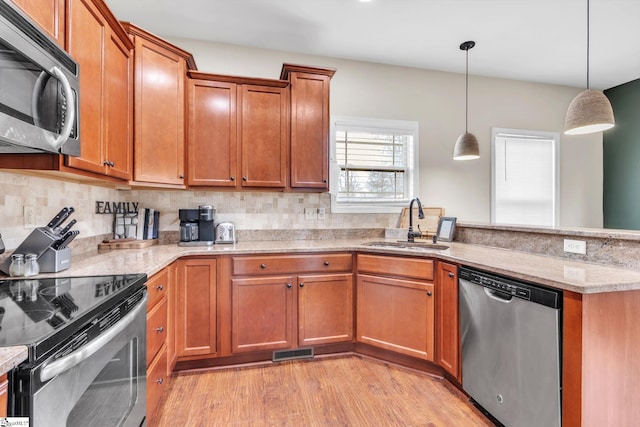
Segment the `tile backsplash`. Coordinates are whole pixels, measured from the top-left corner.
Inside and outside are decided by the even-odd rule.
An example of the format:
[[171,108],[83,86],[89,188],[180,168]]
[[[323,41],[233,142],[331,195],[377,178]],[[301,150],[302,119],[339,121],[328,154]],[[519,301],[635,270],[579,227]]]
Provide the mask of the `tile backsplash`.
[[[196,208],[200,205],[212,205],[216,208],[215,222],[232,221],[238,230],[313,229],[384,228],[397,226],[400,214],[332,214],[330,195],[326,193],[239,192],[146,189],[122,190],[36,175],[0,171],[0,232],[7,249],[15,249],[32,230],[24,227],[24,206],[34,206],[36,226],[44,226],[63,206],[73,206],[76,212],[71,216],[79,222],[75,226],[80,232],[79,239],[110,234],[113,229],[113,216],[95,214],[96,201],[123,202],[139,202],[141,207],[160,210],[160,231],[179,231],[178,208]],[[325,208],[325,219],[305,220],[305,208]]]

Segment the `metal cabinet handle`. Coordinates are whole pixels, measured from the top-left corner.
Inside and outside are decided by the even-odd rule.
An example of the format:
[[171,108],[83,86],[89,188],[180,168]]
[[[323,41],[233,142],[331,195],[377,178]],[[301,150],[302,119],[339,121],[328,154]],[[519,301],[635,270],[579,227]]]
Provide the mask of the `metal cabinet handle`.
[[179,179],[184,179],[184,175],[180,174],[182,175],[179,175]]
[[449,271],[448,276],[451,278],[455,277],[455,274],[451,272],[450,273]]
[[161,385],[162,383],[163,385],[163,378],[158,378],[156,381],[156,383]]
[[323,179],[323,183],[327,183],[329,181],[327,179]]
[[159,333],[161,333],[165,330],[164,329],[161,325],[160,327],[155,328],[155,331]]
[[432,296],[432,291],[427,291],[427,295],[430,296]]
[[300,283],[299,285],[301,289],[302,288],[304,287],[304,283]]
[[287,288],[292,288],[292,284],[290,283],[288,283],[286,284]]
[[163,289],[163,285],[161,284],[162,285],[159,285],[155,288],[159,291],[162,291]]
[[235,177],[233,176],[231,176],[230,179],[230,181],[235,181]]
[[331,265],[330,264],[329,261],[324,261],[324,265],[327,266]]
[[242,179],[243,181],[247,181],[249,179],[245,176],[243,176]]
[[266,268],[266,264],[262,263],[260,266],[261,269],[265,269]]

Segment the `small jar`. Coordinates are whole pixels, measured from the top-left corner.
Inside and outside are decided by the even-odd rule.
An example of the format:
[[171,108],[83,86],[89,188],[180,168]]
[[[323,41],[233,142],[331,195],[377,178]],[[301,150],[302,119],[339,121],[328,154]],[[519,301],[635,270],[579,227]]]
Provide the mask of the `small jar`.
[[23,254],[11,254],[11,263],[9,269],[9,275],[12,277],[19,277],[24,276],[25,268],[25,262]]
[[41,271],[37,259],[37,255],[33,253],[29,253],[25,255],[25,260],[24,277],[28,277],[37,275]]

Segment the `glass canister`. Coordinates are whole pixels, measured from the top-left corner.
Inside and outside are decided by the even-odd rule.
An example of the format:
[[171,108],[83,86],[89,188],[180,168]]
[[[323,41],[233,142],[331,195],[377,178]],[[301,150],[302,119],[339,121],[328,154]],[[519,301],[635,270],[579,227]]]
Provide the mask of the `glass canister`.
[[23,254],[11,254],[11,263],[9,269],[9,275],[12,277],[19,277],[24,276],[25,268],[25,262]]
[[29,253],[25,255],[25,261],[24,276],[26,277],[38,275],[40,271],[40,268],[37,259],[37,255],[33,253]]

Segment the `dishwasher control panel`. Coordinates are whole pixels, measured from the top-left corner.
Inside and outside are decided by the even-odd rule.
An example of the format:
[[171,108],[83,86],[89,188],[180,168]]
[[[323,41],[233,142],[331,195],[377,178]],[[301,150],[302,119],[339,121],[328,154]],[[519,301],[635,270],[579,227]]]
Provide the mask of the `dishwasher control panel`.
[[459,278],[495,291],[525,300],[539,303],[554,308],[561,308],[561,292],[543,288],[533,284],[526,283],[505,277],[472,269],[461,267],[459,270]]

